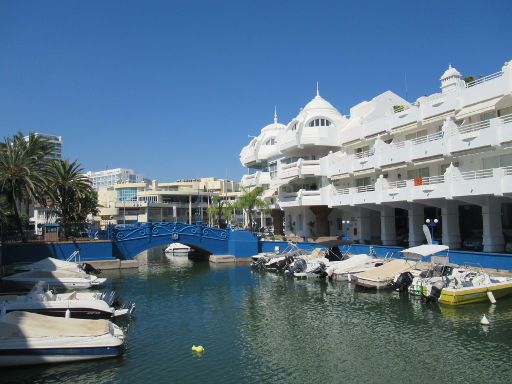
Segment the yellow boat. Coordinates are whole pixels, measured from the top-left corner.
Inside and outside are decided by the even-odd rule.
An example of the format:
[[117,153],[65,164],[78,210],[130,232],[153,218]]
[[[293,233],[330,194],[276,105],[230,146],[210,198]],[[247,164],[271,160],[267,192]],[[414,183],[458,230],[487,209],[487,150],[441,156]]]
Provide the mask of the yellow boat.
[[422,282],[422,292],[428,301],[437,301],[443,304],[452,305],[469,304],[488,300],[492,302],[507,295],[512,294],[512,278],[492,276],[485,273],[467,269],[455,269],[450,276],[439,277],[428,279]]

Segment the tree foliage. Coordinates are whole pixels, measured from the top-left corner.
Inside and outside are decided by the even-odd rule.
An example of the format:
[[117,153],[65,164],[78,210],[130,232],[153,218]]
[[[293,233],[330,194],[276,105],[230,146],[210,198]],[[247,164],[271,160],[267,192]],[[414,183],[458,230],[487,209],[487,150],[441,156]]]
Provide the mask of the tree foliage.
[[212,199],[212,204],[208,209],[208,215],[217,220],[217,228],[222,228],[222,218],[225,217],[227,221],[230,219],[233,207],[229,201],[222,199],[222,196],[215,195]]
[[252,230],[253,226],[253,211],[257,208],[261,210],[268,210],[269,206],[267,202],[260,198],[263,191],[263,187],[257,187],[249,191],[242,187],[243,193],[234,204],[234,208],[243,210],[248,213],[249,222],[249,226]]

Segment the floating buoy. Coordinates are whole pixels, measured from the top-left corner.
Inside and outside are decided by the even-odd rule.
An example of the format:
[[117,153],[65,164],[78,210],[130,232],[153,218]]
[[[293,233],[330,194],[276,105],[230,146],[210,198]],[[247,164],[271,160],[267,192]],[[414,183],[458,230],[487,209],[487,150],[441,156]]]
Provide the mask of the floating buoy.
[[493,291],[487,291],[487,294],[488,298],[492,304],[495,304],[496,302],[496,300],[492,292]]
[[70,308],[68,308],[65,313],[65,318],[69,318],[71,317],[71,313],[69,309]]
[[192,348],[192,352],[199,353],[203,353],[205,349],[203,346],[197,346],[193,345]]
[[480,324],[485,325],[489,325],[490,323],[485,314],[484,314],[480,322]]

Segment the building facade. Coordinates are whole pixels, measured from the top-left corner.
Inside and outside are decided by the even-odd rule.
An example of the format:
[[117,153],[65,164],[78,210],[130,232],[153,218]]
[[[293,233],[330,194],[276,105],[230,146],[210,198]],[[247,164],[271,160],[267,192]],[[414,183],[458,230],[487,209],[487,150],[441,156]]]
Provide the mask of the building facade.
[[135,173],[133,169],[118,168],[113,169],[109,169],[95,172],[89,171],[85,174],[91,181],[93,189],[97,191],[101,188],[105,188],[112,187],[116,184],[121,183],[140,183],[144,181],[144,178],[142,174]]
[[179,180],[175,182],[159,182],[155,179],[151,182],[142,182],[134,183],[128,182],[116,184],[112,187],[100,188],[98,192],[98,200],[101,207],[99,217],[102,227],[111,224],[133,224],[137,222],[166,222],[177,221],[191,223],[198,221],[212,223],[212,218],[207,214],[214,195],[221,196],[224,200],[233,201],[239,194],[239,184],[229,180],[210,178],[201,178],[197,179]]
[[[52,147],[52,151],[51,152],[47,157],[50,159],[61,159],[62,157],[62,137],[60,136],[49,134],[34,132],[33,135],[44,138],[44,139],[49,140],[48,141]],[[25,140],[28,140],[29,136],[24,136]]]
[[[275,232],[279,233],[279,222],[284,223],[281,230],[284,234],[305,237],[342,236],[356,242],[389,245],[417,245],[424,242],[423,225],[428,219],[435,240],[454,248],[482,249],[487,252],[509,251],[512,244],[512,62],[506,62],[499,72],[474,80],[464,77],[451,65],[440,78],[440,92],[420,98],[412,104],[390,90],[350,108],[350,116],[344,116],[318,93],[286,127],[275,122],[272,130],[267,127],[240,152],[241,163],[252,170],[241,179],[244,187],[263,185],[266,189],[264,196],[272,202]],[[270,130],[274,139],[268,141]]]

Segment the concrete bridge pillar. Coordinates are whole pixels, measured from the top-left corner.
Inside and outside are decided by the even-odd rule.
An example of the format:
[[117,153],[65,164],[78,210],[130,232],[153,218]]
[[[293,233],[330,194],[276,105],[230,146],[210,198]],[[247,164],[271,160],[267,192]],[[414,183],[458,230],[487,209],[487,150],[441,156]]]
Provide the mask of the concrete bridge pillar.
[[410,203],[410,206],[408,210],[409,234],[409,247],[420,245],[425,243],[425,236],[423,232],[424,216],[424,208],[421,204]]
[[311,206],[310,209],[316,216],[316,224],[317,234],[316,232],[317,237],[322,237],[329,236],[329,224],[328,217],[332,209],[325,206]]
[[381,215],[380,219],[381,227],[381,237],[382,245],[396,245],[397,240],[396,236],[395,221],[395,209],[392,207],[382,206],[380,214]]
[[271,209],[271,214],[273,222],[274,232],[275,235],[284,235],[283,220],[284,222],[284,213],[285,212],[280,209]]
[[441,222],[442,226],[442,244],[449,246],[452,249],[456,249],[461,247],[461,241],[459,223],[459,210],[458,203],[451,200],[447,200],[444,207],[441,208],[441,214],[442,218]]
[[486,198],[486,202],[482,206],[483,232],[483,252],[503,252],[505,243],[503,233],[502,227],[501,204],[501,199],[491,196]]

